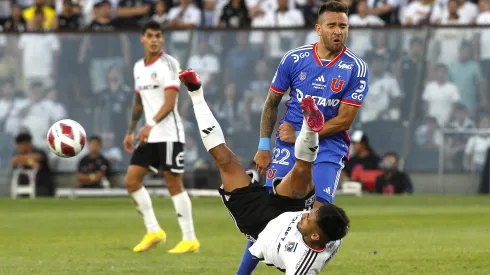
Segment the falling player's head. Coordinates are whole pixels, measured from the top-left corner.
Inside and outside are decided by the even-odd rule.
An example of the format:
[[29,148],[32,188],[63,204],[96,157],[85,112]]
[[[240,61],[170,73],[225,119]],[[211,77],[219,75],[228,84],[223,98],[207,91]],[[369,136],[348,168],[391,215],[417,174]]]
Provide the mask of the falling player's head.
[[141,43],[142,43],[144,48],[147,55],[154,55],[159,54],[163,46],[164,40],[163,32],[159,23],[154,21],[149,21],[143,26],[142,33],[140,39]]
[[335,241],[343,238],[347,234],[350,222],[344,210],[332,204],[326,204],[318,208],[315,208],[309,212],[303,214],[301,221],[298,224],[298,229],[307,243],[311,244],[315,244],[320,247],[322,247],[327,243],[331,241]]
[[317,23],[315,26],[317,33],[320,39],[320,43],[324,45],[329,52],[340,52],[345,44],[348,33],[348,7],[337,0],[329,0],[319,9]]

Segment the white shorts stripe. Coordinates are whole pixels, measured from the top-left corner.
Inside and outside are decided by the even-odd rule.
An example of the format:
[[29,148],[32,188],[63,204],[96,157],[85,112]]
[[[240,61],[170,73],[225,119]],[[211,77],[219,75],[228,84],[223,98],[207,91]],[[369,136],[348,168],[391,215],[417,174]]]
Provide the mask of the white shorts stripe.
[[171,142],[166,142],[166,148],[167,146],[166,155],[166,164],[170,166],[172,165],[173,149],[173,143]]

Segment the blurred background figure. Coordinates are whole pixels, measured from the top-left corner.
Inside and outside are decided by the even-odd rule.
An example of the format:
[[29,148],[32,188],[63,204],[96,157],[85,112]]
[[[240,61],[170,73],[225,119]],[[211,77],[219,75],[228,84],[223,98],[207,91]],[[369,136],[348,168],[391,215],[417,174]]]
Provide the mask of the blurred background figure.
[[353,133],[351,137],[351,143],[352,155],[346,163],[344,168],[342,171],[342,180],[349,180],[351,176],[355,169],[370,170],[377,170],[380,168],[379,165],[381,160],[372,147],[370,146],[368,137],[362,131],[358,130]]
[[109,161],[101,154],[102,144],[102,139],[98,136],[93,136],[88,139],[89,153],[84,157],[80,160],[76,176],[77,178],[77,182],[76,186],[79,188],[108,188],[110,185],[107,179],[111,172],[111,167]]
[[380,168],[383,170],[383,174],[379,176],[376,180],[375,185],[375,192],[379,194],[389,195],[398,194],[411,194],[413,191],[413,187],[409,176],[404,172],[398,170],[398,155],[393,152],[389,152],[384,155],[380,164]]

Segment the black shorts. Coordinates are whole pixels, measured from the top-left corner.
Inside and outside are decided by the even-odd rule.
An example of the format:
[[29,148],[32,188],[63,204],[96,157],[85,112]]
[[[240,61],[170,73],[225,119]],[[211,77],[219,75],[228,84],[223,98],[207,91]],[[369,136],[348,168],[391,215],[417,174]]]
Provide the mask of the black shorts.
[[160,142],[158,143],[147,143],[139,145],[135,150],[130,160],[130,164],[140,166],[147,168],[150,166],[162,171],[170,171],[174,173],[184,173],[184,144],[179,142]]
[[270,221],[283,213],[288,212],[305,211],[311,209],[315,201],[315,192],[314,188],[304,199],[295,199],[274,194],[269,193],[268,189],[261,185],[252,183],[248,186],[236,189],[231,192],[227,192],[220,188],[219,192],[223,201],[239,230],[246,235],[249,240],[254,241],[258,238],[259,233],[263,230]]

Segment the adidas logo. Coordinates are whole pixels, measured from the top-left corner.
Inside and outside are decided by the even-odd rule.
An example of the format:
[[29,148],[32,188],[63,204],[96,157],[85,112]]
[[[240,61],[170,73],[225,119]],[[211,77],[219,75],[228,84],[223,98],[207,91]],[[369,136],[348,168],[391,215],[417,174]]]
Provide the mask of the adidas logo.
[[183,216],[179,213],[177,213],[177,218],[182,218]]
[[315,81],[321,82],[325,82],[323,75],[322,75],[314,80],[317,80]]
[[224,195],[226,201],[229,201],[230,199],[230,195]]
[[318,145],[314,147],[310,147],[309,149],[312,153],[313,152],[317,151],[318,147]]
[[208,135],[213,131],[216,126],[214,126],[201,130],[204,134]]

